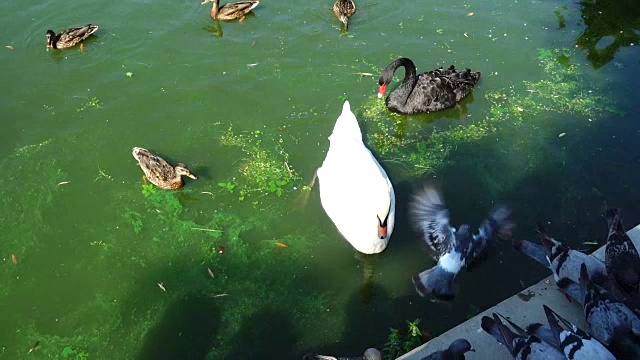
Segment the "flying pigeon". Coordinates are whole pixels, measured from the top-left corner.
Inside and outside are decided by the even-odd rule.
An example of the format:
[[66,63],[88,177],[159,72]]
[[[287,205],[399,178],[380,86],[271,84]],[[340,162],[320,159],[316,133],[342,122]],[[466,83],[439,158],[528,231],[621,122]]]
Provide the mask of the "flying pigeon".
[[622,290],[625,297],[637,298],[639,294],[640,280],[640,256],[632,241],[626,233],[620,215],[619,209],[609,208],[606,213],[609,230],[605,252],[605,264],[610,279]]
[[553,346],[543,341],[538,337],[532,334],[528,334],[521,328],[501,315],[500,316],[507,321],[516,332],[515,333],[505,325],[498,316],[499,314],[493,313],[493,317],[483,316],[481,320],[481,326],[484,331],[491,335],[500,343],[506,347],[514,359],[519,360],[565,360],[565,356]]
[[[592,359],[603,360],[617,360],[609,350],[597,340],[592,337],[587,333],[563,318],[547,306],[543,305],[548,324],[548,326],[537,323],[529,325],[526,330],[529,334],[534,335],[563,353],[568,360],[588,360]],[[560,321],[564,325],[564,329],[560,324]]]
[[477,233],[473,235],[468,224],[462,225],[457,231],[449,223],[449,214],[439,193],[434,187],[426,186],[422,191],[414,195],[411,204],[412,223],[416,230],[422,233],[424,240],[433,252],[437,264],[430,269],[422,272],[412,278],[417,291],[422,297],[430,293],[441,299],[451,299],[455,296],[454,281],[456,275],[465,266],[469,268],[478,264],[483,261],[494,247],[498,238],[508,238],[514,225],[510,220],[511,211],[504,205],[497,206],[490,213],[488,218],[480,225]]
[[303,356],[303,360],[382,360],[382,355],[380,351],[374,348],[368,348],[365,352],[363,356],[357,357],[338,357],[322,355],[314,354],[308,354]]
[[598,284],[602,284],[606,278],[606,270],[604,264],[596,258],[576,250],[572,249],[560,242],[550,237],[546,232],[542,224],[537,223],[537,231],[543,246],[525,240],[521,241],[515,241],[514,246],[517,250],[535,260],[551,270],[556,282],[565,277],[578,285],[580,274],[580,264],[585,263],[589,272],[590,277]]
[[585,294],[584,301],[584,308],[585,318],[589,329],[589,333],[607,347],[618,359],[640,359],[640,318],[620,300],[615,298],[607,291],[594,284],[589,278],[585,265],[583,264],[581,268],[580,284]]
[[447,349],[438,351],[431,354],[427,356],[422,358],[421,360],[465,360],[465,353],[470,351],[475,352],[475,351],[467,339],[457,339],[452,342]]

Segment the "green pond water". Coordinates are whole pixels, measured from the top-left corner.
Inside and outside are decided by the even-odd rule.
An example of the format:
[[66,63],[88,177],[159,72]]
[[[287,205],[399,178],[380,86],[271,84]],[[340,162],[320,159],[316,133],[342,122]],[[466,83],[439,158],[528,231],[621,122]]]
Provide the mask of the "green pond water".
[[[533,238],[536,220],[544,222],[549,233],[575,247],[588,249],[585,241],[602,241],[605,233],[604,207],[621,206],[628,228],[640,222],[638,205],[640,78],[640,5],[635,1],[566,2],[562,1],[359,1],[348,34],[341,34],[329,2],[263,1],[244,22],[214,23],[209,16],[209,6],[193,1],[80,2],[75,0],[30,2],[11,0],[0,3],[2,30],[0,120],[0,359],[295,359],[309,352],[359,355],[368,346],[384,347],[390,328],[405,329],[408,322],[419,318],[424,341],[546,276],[545,271],[504,244],[477,271],[458,276],[459,296],[449,304],[433,303],[416,295],[410,277],[434,264],[407,222],[407,199],[426,179],[440,183],[454,224],[480,222],[496,200],[509,200],[514,207],[515,238]],[[389,173],[397,195],[396,225],[387,250],[376,256],[359,256],[340,235],[321,207],[318,190],[306,188],[325,156],[329,136],[345,98],[351,102],[369,146]],[[456,108],[432,114],[408,117],[391,115],[375,96],[380,70],[399,55],[413,58],[420,72],[451,64],[483,72],[473,93]],[[130,150],[135,146],[146,147],[173,162],[185,162],[200,178],[176,192],[161,191],[145,184]],[[87,23],[99,24],[101,29],[80,48],[45,51],[45,30],[58,30]]]

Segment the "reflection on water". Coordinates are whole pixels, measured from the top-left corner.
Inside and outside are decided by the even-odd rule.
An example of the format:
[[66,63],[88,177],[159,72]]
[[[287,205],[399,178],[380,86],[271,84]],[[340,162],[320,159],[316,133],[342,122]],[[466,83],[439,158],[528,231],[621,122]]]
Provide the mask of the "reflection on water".
[[620,48],[640,44],[640,6],[637,0],[587,0],[580,3],[583,21],[586,27],[576,40],[576,45],[587,52],[587,57],[593,67],[597,69],[611,61],[616,53]]

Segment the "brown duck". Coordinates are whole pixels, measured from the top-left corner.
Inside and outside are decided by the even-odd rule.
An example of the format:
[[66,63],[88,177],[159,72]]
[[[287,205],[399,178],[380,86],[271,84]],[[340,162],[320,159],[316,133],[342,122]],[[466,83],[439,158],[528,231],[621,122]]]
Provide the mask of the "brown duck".
[[210,14],[213,19],[222,20],[229,20],[240,19],[240,22],[244,20],[246,14],[259,5],[259,0],[254,0],[234,2],[225,4],[221,6],[219,4],[219,0],[205,0],[200,4],[205,4],[212,1],[213,5]]
[[88,24],[83,26],[66,29],[61,31],[57,34],[51,30],[47,30],[46,34],[47,44],[47,48],[61,49],[73,47],[90,36],[92,34],[100,28],[96,25]]
[[333,7],[333,11],[335,15],[343,24],[346,32],[348,29],[348,21],[350,17],[354,14],[356,10],[356,6],[354,0],[337,0]]
[[170,165],[167,161],[152,153],[146,149],[138,147],[134,147],[132,152],[133,156],[138,162],[148,180],[155,185],[166,190],[181,188],[184,184],[181,176],[187,176],[193,179],[199,179],[196,175],[190,172],[189,168],[185,164],[177,163],[175,167]]

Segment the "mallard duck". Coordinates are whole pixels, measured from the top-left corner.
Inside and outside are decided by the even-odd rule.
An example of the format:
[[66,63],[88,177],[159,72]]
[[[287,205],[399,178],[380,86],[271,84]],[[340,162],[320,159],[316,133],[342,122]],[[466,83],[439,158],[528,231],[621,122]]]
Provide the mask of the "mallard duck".
[[461,72],[457,72],[453,64],[446,70],[441,67],[435,70],[416,75],[416,68],[413,62],[407,58],[399,58],[387,66],[383,71],[379,79],[378,99],[383,97],[387,86],[391,81],[396,70],[401,66],[405,68],[405,76],[402,82],[386,99],[386,106],[390,111],[402,114],[412,114],[434,112],[455,106],[459,102],[470,93],[480,78],[480,72],[473,72],[468,68]]
[[333,7],[333,11],[335,15],[344,25],[345,31],[348,30],[348,19],[354,14],[356,10],[356,6],[354,0],[337,0]]
[[171,166],[168,162],[156,155],[143,148],[138,147],[134,147],[132,152],[133,156],[138,162],[148,180],[155,185],[163,189],[177,189],[182,187],[184,183],[181,177],[183,175],[197,180],[198,178],[195,174],[191,173],[187,166],[181,163],[177,163],[175,167]]
[[345,101],[342,111],[329,138],[330,142],[328,151],[322,165],[316,172],[319,182],[321,203],[325,211],[342,235],[357,251],[367,254],[381,253],[386,247],[394,228],[395,216],[395,196],[393,187],[386,173],[362,140],[362,135],[356,118],[350,109],[349,101]]
[[212,1],[213,5],[210,14],[213,19],[222,20],[229,20],[240,19],[240,21],[243,21],[246,14],[259,5],[259,0],[240,1],[238,2],[228,3],[220,7],[219,0],[205,0],[200,4],[205,4]]
[[47,44],[47,48],[62,49],[72,47],[76,45],[87,38],[100,28],[96,25],[88,24],[83,26],[66,29],[61,31],[57,34],[51,30],[47,30],[46,34]]

